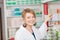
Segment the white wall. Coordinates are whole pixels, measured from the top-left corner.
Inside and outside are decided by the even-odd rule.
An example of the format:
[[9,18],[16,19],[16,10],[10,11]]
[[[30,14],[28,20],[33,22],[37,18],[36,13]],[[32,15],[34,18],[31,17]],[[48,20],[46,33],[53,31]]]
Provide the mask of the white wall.
[[59,19],[60,16],[58,18],[57,9],[60,9],[60,1],[56,1],[58,2],[50,2],[48,5],[49,9],[48,7],[49,11],[49,14],[53,14],[53,18],[52,19],[53,21],[57,21],[60,20],[60,17]]
[[57,13],[56,9],[60,9],[60,1],[56,1],[58,2],[51,2],[48,4],[49,8],[49,13],[53,12],[52,13],[54,14]]

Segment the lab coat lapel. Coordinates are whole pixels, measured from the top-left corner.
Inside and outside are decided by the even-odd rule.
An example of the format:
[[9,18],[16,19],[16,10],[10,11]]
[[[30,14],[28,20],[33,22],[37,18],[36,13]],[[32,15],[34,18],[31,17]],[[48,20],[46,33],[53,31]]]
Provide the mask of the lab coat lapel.
[[24,36],[28,37],[29,40],[35,40],[34,35],[33,37],[32,33],[29,32],[26,28],[22,27],[23,30],[24,28],[24,33],[28,34]]
[[36,40],[39,40],[39,37],[38,34],[39,36],[38,31],[35,27],[34,25],[32,28],[36,38]]

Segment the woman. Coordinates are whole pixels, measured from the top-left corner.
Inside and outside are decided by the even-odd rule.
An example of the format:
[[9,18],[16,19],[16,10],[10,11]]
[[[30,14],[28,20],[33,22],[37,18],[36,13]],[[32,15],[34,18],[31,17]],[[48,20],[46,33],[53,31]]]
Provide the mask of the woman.
[[23,13],[22,11],[22,16],[24,23],[24,24],[20,26],[20,29],[16,32],[15,39],[16,40],[39,40],[44,38],[46,34],[47,28],[46,23],[51,17],[51,15],[48,16],[48,17],[39,29],[36,29],[34,25],[36,21],[36,19],[35,12],[32,10],[28,8],[26,9],[24,9]]

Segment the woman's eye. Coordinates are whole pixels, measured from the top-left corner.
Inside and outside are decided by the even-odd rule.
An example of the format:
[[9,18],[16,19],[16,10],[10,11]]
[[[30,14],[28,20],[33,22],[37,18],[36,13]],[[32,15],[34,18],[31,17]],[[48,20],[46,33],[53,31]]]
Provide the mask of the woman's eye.
[[34,16],[31,18],[36,18]]
[[26,17],[29,19],[31,17]]
[[32,18],[36,18],[34,16],[32,17],[27,17],[28,19]]

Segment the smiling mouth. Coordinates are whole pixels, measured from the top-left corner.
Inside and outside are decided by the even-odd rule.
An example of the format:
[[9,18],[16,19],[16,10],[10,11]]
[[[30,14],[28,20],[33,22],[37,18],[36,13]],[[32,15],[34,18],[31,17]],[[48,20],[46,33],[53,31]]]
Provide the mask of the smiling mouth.
[[28,23],[34,23],[34,21],[30,22]]

